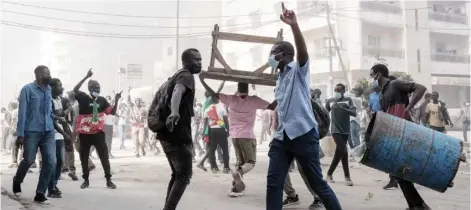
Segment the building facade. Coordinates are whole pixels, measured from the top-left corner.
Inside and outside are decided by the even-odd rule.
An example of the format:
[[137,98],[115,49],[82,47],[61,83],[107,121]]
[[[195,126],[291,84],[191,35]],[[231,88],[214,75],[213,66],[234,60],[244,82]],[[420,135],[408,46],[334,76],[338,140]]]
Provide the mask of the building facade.
[[[350,87],[361,77],[369,78],[369,69],[376,63],[386,63],[391,71],[405,72],[411,75],[417,82],[425,85],[428,89],[441,93],[441,98],[452,107],[458,107],[465,99],[469,100],[470,90],[470,79],[469,38],[470,33],[469,16],[470,7],[469,2],[449,1],[394,1],[332,0],[327,2],[298,0],[285,2],[287,7],[296,11],[309,51],[311,62],[311,87],[322,89],[323,97],[332,96],[333,85],[343,83]],[[229,21],[239,23],[249,20],[254,24],[258,21],[263,22],[277,19],[281,10],[281,2],[267,1],[253,1],[249,4],[239,1],[229,1],[223,4],[224,14],[238,13],[234,20]],[[265,46],[260,50],[253,44],[249,44],[254,50],[247,54],[241,55],[236,53],[243,53],[242,44],[237,43],[233,45],[224,45],[224,52],[230,57],[234,57],[237,69],[253,69],[261,63],[265,62],[271,46]],[[292,41],[290,29],[279,21],[246,32],[250,34],[259,34],[267,36],[276,36],[276,31],[283,27],[285,40]],[[331,37],[326,15],[329,10],[330,21],[335,39]],[[241,11],[247,13],[248,17],[240,16]],[[343,68],[339,59],[339,53],[343,62]]]

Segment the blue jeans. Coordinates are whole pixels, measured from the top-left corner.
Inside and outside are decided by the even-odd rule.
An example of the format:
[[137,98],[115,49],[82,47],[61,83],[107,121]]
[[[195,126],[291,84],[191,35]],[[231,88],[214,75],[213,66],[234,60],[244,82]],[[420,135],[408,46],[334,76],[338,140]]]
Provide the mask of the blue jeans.
[[120,144],[120,148],[124,148],[124,141],[126,138],[126,125],[119,125],[119,132]]
[[56,140],[56,158],[57,162],[56,166],[51,175],[51,179],[50,180],[48,189],[49,193],[52,191],[57,184],[62,171],[63,155],[64,140]]
[[351,121],[350,124],[350,134],[348,138],[348,143],[351,149],[352,149],[360,145],[360,125],[355,121]]
[[48,187],[51,176],[56,165],[56,148],[55,131],[37,132],[33,132],[25,131],[23,150],[24,149],[23,155],[23,159],[19,165],[13,181],[17,183],[22,183],[30,167],[35,161],[38,148],[39,148],[42,158],[42,165],[41,169],[38,183],[36,193],[45,194]]
[[267,181],[266,210],[282,210],[282,204],[283,188],[288,170],[294,158],[296,158],[305,175],[310,186],[313,190],[322,200],[327,210],[341,210],[341,207],[334,192],[327,183],[323,180],[319,157],[319,140],[313,129],[307,133],[292,140],[291,141],[285,133],[283,141],[275,139],[271,142],[268,155],[270,157]]

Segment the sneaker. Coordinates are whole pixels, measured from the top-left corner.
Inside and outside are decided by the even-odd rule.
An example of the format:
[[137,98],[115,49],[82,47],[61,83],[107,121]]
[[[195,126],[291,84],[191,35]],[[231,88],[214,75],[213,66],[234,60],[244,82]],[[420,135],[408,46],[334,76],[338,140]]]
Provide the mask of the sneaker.
[[53,189],[53,191],[54,191],[60,195],[62,194],[62,193],[56,185]]
[[48,194],[48,197],[53,198],[62,198],[61,193],[60,193],[54,189],[52,190],[50,190]]
[[382,188],[385,190],[387,190],[393,188],[398,188],[398,184],[396,180],[392,179],[394,180],[390,180],[390,182]]
[[37,193],[35,197],[34,198],[34,202],[36,202],[38,204],[48,205],[51,203],[48,200],[43,194]]
[[196,167],[206,172],[207,172],[207,169],[201,164],[197,164]]
[[231,173],[231,169],[229,168],[224,168],[223,171],[224,174],[228,174]]
[[70,171],[69,170],[68,168],[63,168],[62,171],[62,173],[66,173]]
[[295,205],[299,205],[300,203],[298,196],[297,194],[295,197],[286,197],[286,198],[283,202],[283,207],[293,206]]
[[216,174],[220,171],[219,170],[218,168],[214,168],[210,170],[212,171],[212,173]]
[[405,209],[407,210],[431,210],[431,208],[427,205],[424,203],[420,206],[413,207],[407,208]]
[[352,181],[349,177],[345,177],[345,185],[348,186],[353,186],[354,185]]
[[11,163],[9,166],[9,168],[17,168],[18,167],[18,163]]
[[80,187],[82,189],[88,188],[89,186],[89,181],[87,180],[85,180]]
[[76,175],[75,171],[70,171],[68,174],[68,175],[73,181],[77,181],[78,179],[77,175]]
[[116,189],[117,187],[110,179],[108,180],[107,180],[106,184],[109,189]]
[[452,188],[454,186],[454,182],[453,181],[447,186],[450,188]]
[[231,191],[228,196],[232,198],[238,197],[243,195],[243,192],[239,192],[233,188],[232,187]]
[[112,159],[115,158],[110,152],[109,157],[110,158]]
[[146,156],[146,152],[144,150],[142,153],[143,156]]
[[244,181],[243,183],[243,178],[241,173],[239,171],[235,171],[232,173],[233,181],[234,179],[233,183],[234,189],[235,189],[239,192],[240,192],[244,191],[246,187]]
[[309,206],[309,210],[317,210],[324,209],[324,206],[322,201],[317,199],[315,199],[313,203]]
[[13,181],[13,190],[12,188],[13,193],[16,197],[20,197],[22,192],[21,187],[21,183],[20,183]]
[[331,183],[335,183],[334,179],[333,179],[332,175],[327,175],[326,177],[326,181],[330,182]]
[[138,154],[136,154],[136,158],[140,158],[140,155]]

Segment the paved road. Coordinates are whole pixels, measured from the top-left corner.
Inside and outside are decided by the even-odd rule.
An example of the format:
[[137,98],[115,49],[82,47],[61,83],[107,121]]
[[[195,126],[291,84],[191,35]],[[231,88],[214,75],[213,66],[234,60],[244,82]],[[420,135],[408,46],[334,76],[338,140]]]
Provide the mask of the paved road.
[[[51,200],[51,205],[46,207],[35,205],[32,201],[38,177],[37,170],[27,176],[23,185],[23,194],[20,200],[13,200],[2,193],[2,210],[34,209],[67,210],[102,210],[106,209],[127,210],[162,209],[170,170],[167,162],[164,156],[149,156],[138,159],[133,156],[131,151],[115,151],[116,158],[111,160],[114,174],[113,179],[119,188],[115,190],[106,189],[101,166],[91,174],[91,188],[83,190],[79,189],[80,182],[74,182],[64,175],[64,179],[59,181],[59,187],[63,192],[63,198]],[[213,174],[195,169],[193,178],[178,208],[182,210],[265,210],[266,175],[268,158],[265,151],[268,146],[264,144],[260,148],[257,166],[245,179],[247,186],[247,192],[243,197],[235,198],[227,197],[231,179],[230,175],[222,174]],[[373,169],[353,163],[351,172],[355,187],[348,187],[343,185],[341,166],[333,176],[339,181],[331,185],[337,194],[342,205],[347,210],[387,209],[395,210],[403,209],[407,206],[399,189],[386,191],[380,189],[387,180],[387,175]],[[455,180],[455,187],[442,194],[419,186],[419,190],[429,204],[433,209],[454,210],[470,209],[469,165],[463,164]],[[296,209],[306,209],[312,199],[298,174],[295,170],[292,174],[293,182],[302,202]],[[2,191],[5,190],[10,195],[12,177],[15,171],[6,167],[10,159],[6,154],[1,159],[2,171]],[[326,171],[330,159],[326,158],[323,162],[323,171]],[[369,193],[373,194],[373,198],[367,198]],[[230,162],[234,162],[233,156]]]

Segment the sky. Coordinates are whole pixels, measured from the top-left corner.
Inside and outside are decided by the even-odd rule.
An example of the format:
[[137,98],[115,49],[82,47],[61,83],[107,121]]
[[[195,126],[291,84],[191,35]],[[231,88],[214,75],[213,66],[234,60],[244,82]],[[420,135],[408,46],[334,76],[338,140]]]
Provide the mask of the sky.
[[[4,2],[0,3],[0,16],[2,21],[13,25],[22,24],[20,28],[2,24],[0,28],[1,62],[1,105],[3,106],[16,97],[23,86],[34,80],[33,70],[38,65],[48,65],[51,71],[52,76],[60,78],[67,90],[72,89],[75,85],[86,73],[88,69],[93,68],[95,78],[102,83],[103,94],[108,95],[119,88],[126,89],[125,85],[132,86],[152,85],[154,77],[154,65],[162,60],[162,55],[167,50],[162,48],[163,43],[175,43],[176,25],[176,18],[158,18],[160,17],[176,17],[176,1],[132,1],[128,2],[111,1],[20,1],[13,4]],[[219,23],[221,7],[219,1],[205,1],[193,2],[180,2],[180,43],[183,43],[180,49],[190,47],[192,42],[184,40],[193,37],[205,37],[209,42],[214,23]],[[118,80],[118,71],[120,67],[126,67],[128,63],[142,65],[143,75],[142,80],[126,81],[122,78]],[[68,30],[74,33],[83,32],[109,36],[143,36],[147,38],[117,38],[81,36],[43,31],[48,30]],[[86,11],[92,13],[120,14],[146,17],[128,17],[90,14],[65,11],[64,10]],[[98,22],[125,26],[98,25],[82,22]],[[210,16],[215,18],[189,18],[187,17]],[[42,27],[41,30],[33,30],[25,27]],[[159,76],[168,77],[167,73]],[[65,19],[70,21],[57,20]]]

